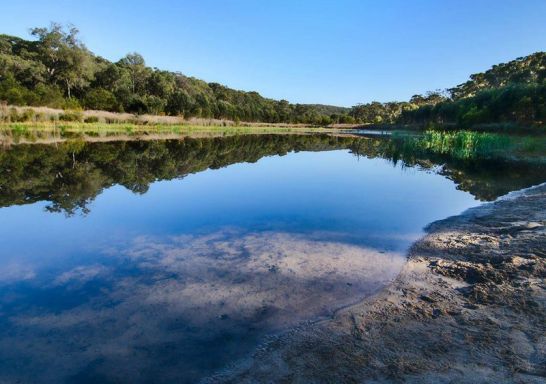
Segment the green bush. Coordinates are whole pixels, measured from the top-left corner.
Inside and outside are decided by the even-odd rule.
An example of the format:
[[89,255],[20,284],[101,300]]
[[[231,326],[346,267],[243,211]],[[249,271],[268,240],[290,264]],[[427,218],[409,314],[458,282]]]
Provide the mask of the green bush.
[[79,122],[83,121],[83,113],[80,111],[67,111],[59,115],[59,120],[67,122]]
[[83,102],[86,109],[99,110],[115,111],[119,110],[118,103],[115,96],[109,91],[105,89],[99,88],[90,90],[86,95]]
[[65,105],[65,100],[62,91],[57,87],[59,86],[52,85],[38,84],[34,90],[34,94],[35,94],[37,98],[37,102],[33,103],[33,105],[42,106],[48,106],[54,108],[63,108]]
[[99,118],[96,116],[89,116],[84,119],[85,124],[86,123],[97,123],[99,122]]
[[63,104],[63,109],[74,110],[80,110],[82,109],[80,104],[78,100],[74,98],[70,98],[72,99],[66,99]]

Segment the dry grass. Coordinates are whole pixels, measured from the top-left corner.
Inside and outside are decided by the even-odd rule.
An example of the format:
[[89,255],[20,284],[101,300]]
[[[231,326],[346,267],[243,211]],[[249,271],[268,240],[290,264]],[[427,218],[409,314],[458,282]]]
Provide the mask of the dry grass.
[[[127,113],[120,113],[96,110],[75,111],[58,109],[46,107],[31,107],[9,106],[5,104],[0,104],[0,123],[28,122],[33,123],[38,123],[53,122],[61,120],[110,124],[160,125],[180,125],[214,127],[267,127],[290,128],[309,128],[314,126],[306,124],[272,123],[250,122],[237,122],[225,119],[201,118],[190,118],[186,119],[180,116],[148,115],[150,114],[138,115]],[[346,124],[335,124],[327,127],[337,129],[354,128],[356,125]]]
[[137,124],[121,123],[117,124],[49,121],[39,123],[29,122],[0,124],[0,144],[3,146],[21,143],[52,143],[75,139],[89,141],[138,140],[174,139],[188,137],[214,137],[253,134],[307,134],[318,133],[337,134],[340,130],[329,128],[319,128],[276,126],[229,126],[213,125],[167,124]]

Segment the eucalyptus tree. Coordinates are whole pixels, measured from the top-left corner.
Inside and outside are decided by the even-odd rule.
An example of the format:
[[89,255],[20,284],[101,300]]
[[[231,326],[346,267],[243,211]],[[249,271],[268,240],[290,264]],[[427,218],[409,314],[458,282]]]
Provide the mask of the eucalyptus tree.
[[38,39],[36,46],[40,62],[45,66],[48,79],[52,84],[62,83],[65,87],[68,98],[72,98],[72,91],[75,87],[80,89],[88,85],[93,78],[94,70],[93,56],[79,39],[78,36],[79,30],[75,27],[70,25],[66,31],[59,23],[52,23],[49,28],[33,28],[30,33]]

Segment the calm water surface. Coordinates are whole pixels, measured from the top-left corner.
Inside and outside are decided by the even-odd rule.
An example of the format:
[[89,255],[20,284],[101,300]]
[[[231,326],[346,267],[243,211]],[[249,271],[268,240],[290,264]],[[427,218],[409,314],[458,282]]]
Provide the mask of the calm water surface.
[[[458,213],[479,203],[476,197],[464,191],[435,166],[412,166],[385,156],[356,156],[346,142],[275,147],[260,153],[242,151],[242,142],[231,145],[240,152],[233,158],[220,141],[209,149],[204,142],[181,148],[174,144],[97,144],[83,148],[44,148],[9,149],[0,160],[5,177],[0,215],[0,382],[42,383],[86,383],[195,382],[251,352],[264,337],[306,321],[322,318],[381,289],[400,272],[408,246],[419,237],[425,224]],[[44,152],[51,160],[52,165],[43,163]]]

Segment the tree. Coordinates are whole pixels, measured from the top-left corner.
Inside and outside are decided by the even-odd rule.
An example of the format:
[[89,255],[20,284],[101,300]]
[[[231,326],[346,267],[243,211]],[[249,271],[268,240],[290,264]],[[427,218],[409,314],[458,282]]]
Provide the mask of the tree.
[[118,104],[116,99],[114,95],[109,91],[105,89],[99,88],[90,90],[86,95],[84,99],[84,106],[89,109],[100,110],[114,111],[119,110]]
[[53,22],[49,28],[35,28],[31,30],[31,34],[38,38],[37,50],[39,59],[45,67],[49,78],[52,83],[63,82],[66,88],[68,98],[72,97],[72,89],[85,87],[93,77],[92,56],[77,36],[79,32],[74,26],[69,26],[66,32],[61,25]]
[[135,52],[127,54],[123,59],[120,60],[120,64],[127,67],[129,69],[130,73],[132,92],[134,95],[138,84],[143,83],[145,76],[146,71],[145,62],[144,58],[139,54]]

